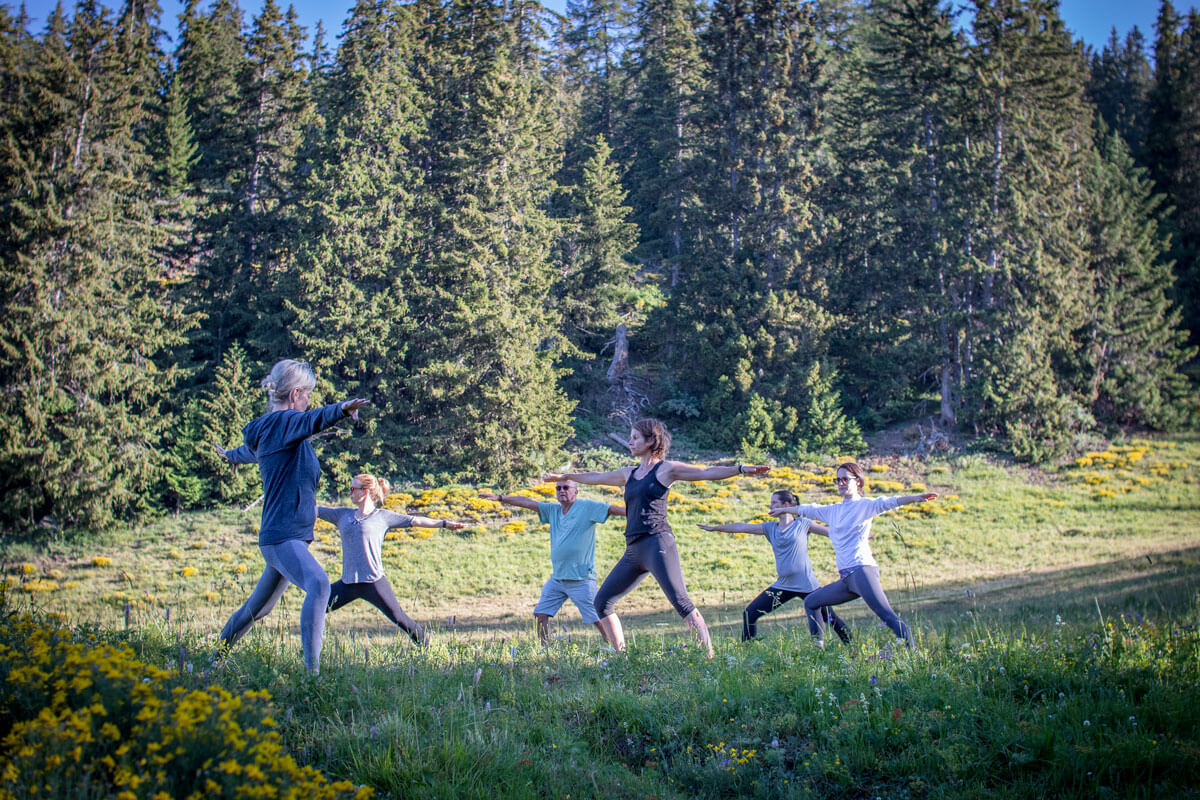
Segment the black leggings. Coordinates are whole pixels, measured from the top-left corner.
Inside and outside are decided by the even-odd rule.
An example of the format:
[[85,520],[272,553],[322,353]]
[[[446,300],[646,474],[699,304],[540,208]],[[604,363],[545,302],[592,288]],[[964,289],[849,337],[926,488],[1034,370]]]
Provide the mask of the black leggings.
[[[773,587],[769,587],[748,604],[743,613],[743,624],[742,641],[748,641],[757,635],[757,621],[763,616],[770,613],[791,600],[796,598],[805,599],[810,593]],[[833,611],[830,606],[824,606],[819,610],[824,623],[831,624],[835,632],[844,643],[850,643],[851,636],[845,624]],[[820,635],[820,631],[812,619],[808,619],[810,632],[814,636]]]
[[810,622],[810,630],[816,625],[813,635],[820,640],[824,641],[824,630],[817,611],[820,607],[836,605],[861,597],[872,611],[900,638],[911,648],[914,643],[912,632],[891,607],[881,587],[878,567],[865,565],[839,571],[842,578],[811,593],[805,598],[805,606]]
[[417,644],[424,645],[428,643],[428,633],[405,613],[399,604],[392,588],[385,576],[376,581],[367,583],[345,583],[339,580],[331,585],[328,610],[333,611],[355,600],[365,599],[377,608],[390,620],[406,632]]
[[685,618],[696,609],[687,593],[682,575],[679,556],[674,536],[670,533],[646,535],[628,544],[622,557],[613,568],[596,594],[595,603],[596,614],[602,619],[614,613],[616,603],[635,588],[648,573],[652,574],[679,615]]

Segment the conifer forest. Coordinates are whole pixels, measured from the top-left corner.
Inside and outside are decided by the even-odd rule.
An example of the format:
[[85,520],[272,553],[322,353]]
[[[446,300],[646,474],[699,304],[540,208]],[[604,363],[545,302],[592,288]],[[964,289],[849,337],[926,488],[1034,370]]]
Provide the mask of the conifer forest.
[[1083,436],[1123,429],[1175,430],[1195,425],[1200,298],[1200,16],[1162,1],[1155,31],[1116,34],[1099,52],[1074,40],[1052,0],[859,0],[570,0],[563,16],[531,0],[360,0],[338,31],[308,30],[273,0],[250,16],[232,0],[189,0],[178,19],[166,19],[156,0],[78,1],[33,30],[22,8],[0,4],[0,299],[0,526],[97,530],[145,512],[250,502],[259,492],[257,476],[225,464],[212,444],[239,445],[241,427],[265,408],[259,381],[279,357],[305,359],[317,370],[319,403],[363,396],[372,402],[359,422],[319,442],[323,466],[339,479],[361,469],[408,481],[517,482],[564,464],[567,448],[592,452],[636,415],[657,415],[695,450],[784,459],[862,451],[864,434],[910,419],[988,441],[1017,459],[1044,461],[1068,453]]

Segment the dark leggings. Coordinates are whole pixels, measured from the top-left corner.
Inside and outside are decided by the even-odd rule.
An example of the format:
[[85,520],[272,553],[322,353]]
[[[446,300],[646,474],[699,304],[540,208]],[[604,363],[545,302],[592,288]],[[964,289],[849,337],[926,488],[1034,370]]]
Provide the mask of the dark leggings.
[[[743,624],[742,641],[748,641],[757,635],[757,621],[763,616],[772,612],[784,604],[795,598],[805,599],[810,593],[773,587],[769,587],[748,604],[743,613]],[[820,615],[825,623],[832,624],[834,631],[844,643],[850,643],[851,636],[845,624],[828,605],[820,608]],[[809,622],[810,633],[817,637],[821,632],[810,617]]]
[[824,638],[823,624],[817,611],[820,607],[837,605],[861,597],[869,607],[893,632],[899,638],[903,638],[909,647],[913,646],[912,632],[891,607],[881,587],[878,567],[865,565],[839,571],[842,578],[811,593],[805,598],[805,607],[814,636],[823,642]]
[[376,581],[367,583],[344,583],[340,580],[331,585],[329,611],[333,611],[355,600],[365,599],[377,608],[390,620],[406,632],[417,644],[424,645],[428,643],[428,634],[423,628],[406,614],[399,604],[392,588],[385,576]]
[[686,617],[695,610],[695,606],[688,596],[681,571],[679,555],[673,534],[664,533],[648,535],[627,544],[625,552],[604,581],[595,597],[595,611],[601,619],[614,613],[616,603],[635,588],[648,573],[654,576],[673,607],[681,617]]

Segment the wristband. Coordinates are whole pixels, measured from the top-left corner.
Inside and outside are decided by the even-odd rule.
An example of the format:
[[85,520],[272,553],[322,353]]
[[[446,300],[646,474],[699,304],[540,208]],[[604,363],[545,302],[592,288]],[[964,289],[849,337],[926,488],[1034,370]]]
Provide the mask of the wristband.
[[440,527],[444,529],[446,526],[446,521],[447,520],[444,519],[440,520]]
[[744,465],[740,464],[738,466],[738,472],[740,475],[745,474],[743,468]]

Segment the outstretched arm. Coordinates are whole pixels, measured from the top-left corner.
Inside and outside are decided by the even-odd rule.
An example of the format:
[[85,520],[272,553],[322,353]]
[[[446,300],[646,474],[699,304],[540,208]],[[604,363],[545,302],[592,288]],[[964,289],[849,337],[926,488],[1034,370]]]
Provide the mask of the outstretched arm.
[[938,493],[925,493],[919,495],[901,496],[897,500],[898,505],[905,505],[918,502],[930,501],[938,497]]
[[704,468],[673,461],[665,461],[664,465],[665,469],[660,470],[659,479],[665,486],[674,481],[686,481],[690,482],[712,480],[718,480],[745,475],[763,475],[770,471],[770,467],[766,465],[747,465],[741,464],[726,466],[713,466]]
[[625,506],[609,505],[608,512],[609,516],[614,516],[627,517],[627,510]]
[[729,533],[736,533],[757,534],[761,535],[765,533],[762,524],[733,523],[715,525],[699,524],[700,528],[707,531],[711,531]]
[[217,443],[214,446],[219,456],[223,458],[232,464],[257,463],[256,453],[244,444],[236,448],[226,450]]
[[538,510],[537,502],[527,497],[512,495],[506,495],[494,493],[485,493],[481,492],[479,496],[484,499],[536,511]]
[[829,531],[828,527],[820,523],[812,522],[809,527],[809,532],[829,537]]
[[572,480],[578,483],[594,485],[608,485],[621,487],[625,485],[629,468],[627,467],[622,469],[606,472],[556,473],[548,473],[542,477],[544,482],[556,482],[562,480]]
[[461,529],[466,527],[466,523],[451,520],[439,519],[435,519],[427,517],[411,515],[411,527],[440,528],[445,528],[455,530]]

